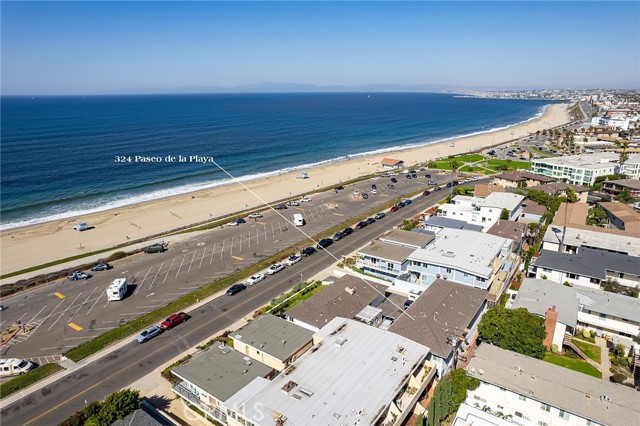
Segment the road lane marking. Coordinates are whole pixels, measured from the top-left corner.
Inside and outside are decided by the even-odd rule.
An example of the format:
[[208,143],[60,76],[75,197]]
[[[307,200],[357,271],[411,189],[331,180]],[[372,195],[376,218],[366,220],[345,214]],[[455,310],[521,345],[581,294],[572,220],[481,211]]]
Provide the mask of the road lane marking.
[[237,256],[230,256],[234,259],[239,260],[245,260],[241,257]]
[[[67,324],[69,325],[68,326],[77,331],[80,331],[84,329],[80,326],[72,322],[71,322]],[[64,339],[67,340],[69,339]]]
[[66,298],[65,297],[64,295],[58,292],[55,292],[54,295],[59,298],[62,299]]

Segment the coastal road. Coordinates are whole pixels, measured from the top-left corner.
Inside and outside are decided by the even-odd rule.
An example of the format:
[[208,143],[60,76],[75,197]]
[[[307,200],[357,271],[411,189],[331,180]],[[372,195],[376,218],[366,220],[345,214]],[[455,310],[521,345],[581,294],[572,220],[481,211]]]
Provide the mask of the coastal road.
[[[301,248],[311,244],[302,232],[314,235],[403,194],[426,188],[428,180],[443,181],[449,177],[434,171],[418,173],[418,179],[407,179],[402,175],[397,176],[394,190],[387,188],[390,178],[366,181],[348,186],[338,194],[327,192],[311,196],[313,201],[278,211],[288,218],[294,213],[302,213],[308,225],[297,229],[273,211],[264,212],[262,218],[234,227],[223,227],[196,234],[188,240],[170,245],[168,252],[157,254],[139,254],[114,263],[113,270],[94,273],[94,277],[88,280],[72,281],[62,280],[4,299],[3,303],[8,309],[2,315],[3,326],[19,321],[31,331],[15,338],[2,348],[0,356],[30,359],[40,364],[56,361],[62,353],[81,343],[168,303],[211,282],[235,272],[294,245]],[[132,285],[126,298],[118,302],[107,302],[105,290],[114,279],[126,276]],[[365,200],[352,197],[356,189],[371,195]],[[377,185],[377,196],[371,193],[371,184]],[[406,216],[406,208],[397,213]],[[432,178],[424,178],[425,173],[430,173]],[[265,282],[273,281],[274,277],[268,277]],[[381,226],[376,223],[373,228]]]
[[[311,277],[331,265],[336,260],[327,253],[321,251],[232,297],[220,297],[192,312],[192,318],[187,322],[142,345],[131,343],[99,360],[68,375],[62,379],[15,403],[3,408],[0,414],[0,422],[3,426],[32,425],[55,425],[85,406],[86,401],[100,400],[113,391],[126,387],[164,363],[211,336],[212,332],[225,329],[238,320],[250,314],[280,294],[288,290],[303,277]],[[425,197],[418,197],[412,204],[364,229],[359,230],[329,247],[328,251],[338,258],[354,251],[382,233],[401,223],[402,219],[420,213],[446,195],[444,190]]]

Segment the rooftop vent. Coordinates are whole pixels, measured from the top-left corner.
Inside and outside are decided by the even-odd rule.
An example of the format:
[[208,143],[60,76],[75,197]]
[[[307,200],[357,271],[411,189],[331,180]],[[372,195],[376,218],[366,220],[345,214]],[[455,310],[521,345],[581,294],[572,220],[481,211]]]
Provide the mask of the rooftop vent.
[[311,397],[313,394],[314,393],[304,388],[300,388],[299,391],[299,393],[307,397]]
[[251,358],[249,357],[244,357],[243,360],[244,360],[244,364],[247,365],[251,365],[252,363]]
[[479,369],[478,372],[480,375],[484,375],[485,371],[483,369]]
[[345,291],[351,295],[355,294],[355,289],[350,287],[345,287]]
[[335,344],[338,348],[340,348],[349,340],[344,337],[340,337],[336,339]]
[[287,393],[292,389],[297,386],[297,383],[293,381],[289,381],[280,389],[286,393]]
[[452,258],[456,256],[456,254],[454,252],[450,251],[441,251],[441,254],[442,256]]

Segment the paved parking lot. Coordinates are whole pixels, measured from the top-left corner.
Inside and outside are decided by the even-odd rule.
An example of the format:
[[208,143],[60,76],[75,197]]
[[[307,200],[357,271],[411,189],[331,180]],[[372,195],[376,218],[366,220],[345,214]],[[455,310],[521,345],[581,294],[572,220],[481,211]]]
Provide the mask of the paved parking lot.
[[[394,190],[387,188],[388,177],[347,186],[339,193],[328,192],[311,196],[312,201],[286,210],[266,211],[260,219],[247,219],[247,223],[232,227],[227,226],[198,233],[185,241],[171,245],[165,253],[135,255],[113,264],[114,268],[108,271],[98,272],[89,280],[71,281],[63,280],[2,300],[8,308],[3,314],[0,328],[20,320],[28,332],[15,338],[2,348],[1,356],[32,359],[38,363],[49,362],[67,350],[106,331],[162,306],[181,296],[296,244],[301,248],[312,243],[304,235],[314,235],[400,195],[425,188],[427,180],[443,181],[448,177],[433,171],[431,180],[424,177],[425,172],[420,172],[418,179],[407,179],[401,175],[397,177]],[[121,301],[107,301],[106,289],[113,279],[127,277],[131,285],[126,298]],[[288,222],[293,213],[302,213],[307,224],[299,229]],[[354,195],[354,190],[369,193],[366,200]],[[378,194],[371,194],[371,184],[376,184]],[[263,285],[276,278],[268,276]]]

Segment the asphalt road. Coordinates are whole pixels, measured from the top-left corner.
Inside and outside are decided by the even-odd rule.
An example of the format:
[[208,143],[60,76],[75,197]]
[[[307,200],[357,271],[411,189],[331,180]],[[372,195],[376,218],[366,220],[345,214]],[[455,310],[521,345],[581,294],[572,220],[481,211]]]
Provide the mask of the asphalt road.
[[[383,178],[346,186],[344,191],[334,195],[331,191],[311,196],[312,201],[278,211],[290,219],[293,213],[302,213],[307,223],[303,228],[296,228],[275,212],[267,210],[259,220],[247,219],[247,223],[238,226],[217,228],[193,236],[186,241],[170,244],[168,252],[157,254],[139,254],[114,263],[112,270],[94,273],[92,279],[75,281],[61,280],[33,290],[4,299],[3,303],[8,309],[3,312],[0,327],[19,321],[31,331],[16,337],[1,349],[0,356],[29,359],[40,364],[56,361],[62,353],[83,342],[170,302],[211,282],[235,272],[294,245],[300,248],[311,244],[301,231],[313,235],[343,222],[349,218],[375,208],[392,198],[427,187],[427,180],[443,181],[449,177],[433,171],[431,180],[424,177],[427,172],[421,172],[418,179],[407,179],[403,176],[397,176],[394,190],[387,188],[390,178]],[[131,285],[126,299],[116,302],[107,302],[105,290],[114,278],[127,277]],[[355,189],[370,194],[367,200],[354,199],[352,195]],[[378,195],[371,194],[371,184],[377,184]]]
[[[329,266],[336,260],[327,253],[319,252],[232,297],[221,297],[193,312],[190,320],[142,345],[131,343],[101,359],[66,376],[62,379],[11,405],[3,408],[0,414],[0,422],[3,426],[24,425],[55,425],[84,407],[86,402],[100,400],[113,391],[124,388],[186,350],[206,339],[219,330],[223,330],[246,315],[250,314],[270,300],[289,289],[302,277],[311,277]],[[352,252],[380,234],[396,225],[406,218],[421,212],[447,194],[444,190],[425,197],[419,197],[410,205],[363,229],[357,231],[327,249],[338,258]]]

